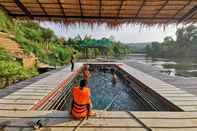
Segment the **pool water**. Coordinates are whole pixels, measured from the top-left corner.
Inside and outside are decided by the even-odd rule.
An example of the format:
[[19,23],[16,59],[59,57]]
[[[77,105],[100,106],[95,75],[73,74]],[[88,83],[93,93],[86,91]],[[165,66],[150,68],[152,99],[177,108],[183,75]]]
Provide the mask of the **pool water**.
[[116,83],[113,83],[112,80],[112,74],[110,73],[98,71],[95,71],[91,73],[91,77],[88,82],[88,84],[91,90],[91,94],[92,98],[93,109],[102,110],[107,109],[105,110],[114,111],[153,111],[153,109],[147,104],[143,100],[140,96],[136,95],[135,91],[130,87],[126,84],[118,77]]

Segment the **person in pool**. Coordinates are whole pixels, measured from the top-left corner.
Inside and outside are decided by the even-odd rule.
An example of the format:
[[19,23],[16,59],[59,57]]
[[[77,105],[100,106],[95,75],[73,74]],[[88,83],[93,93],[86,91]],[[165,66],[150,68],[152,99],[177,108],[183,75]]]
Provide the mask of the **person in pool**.
[[116,74],[114,69],[111,69],[112,77],[112,83],[115,84],[116,84],[117,78]]
[[83,79],[85,80],[89,80],[89,79],[91,75],[89,71],[89,69],[88,65],[84,65],[83,72]]
[[92,106],[91,97],[90,89],[87,85],[87,80],[81,80],[79,86],[75,86],[72,90],[72,99],[71,110],[71,114],[75,119],[88,118],[90,116],[94,116],[97,114],[91,110],[91,104]]

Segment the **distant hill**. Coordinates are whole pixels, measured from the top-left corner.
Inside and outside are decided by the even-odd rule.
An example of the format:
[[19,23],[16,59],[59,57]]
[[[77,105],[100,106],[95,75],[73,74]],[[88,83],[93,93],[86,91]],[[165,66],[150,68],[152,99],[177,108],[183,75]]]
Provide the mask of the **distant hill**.
[[143,53],[144,51],[144,49],[147,45],[151,45],[152,42],[145,42],[143,43],[128,43],[127,45],[132,48],[135,53]]

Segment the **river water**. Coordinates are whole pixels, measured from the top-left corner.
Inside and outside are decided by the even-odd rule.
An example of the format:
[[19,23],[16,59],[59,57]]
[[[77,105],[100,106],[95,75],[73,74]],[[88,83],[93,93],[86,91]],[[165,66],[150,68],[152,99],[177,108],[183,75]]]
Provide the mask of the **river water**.
[[150,65],[160,70],[160,72],[171,76],[191,77],[197,77],[197,59],[191,58],[173,59],[155,58],[147,57],[143,54],[133,54],[126,57],[125,57],[123,61],[128,62],[133,61],[144,64]]

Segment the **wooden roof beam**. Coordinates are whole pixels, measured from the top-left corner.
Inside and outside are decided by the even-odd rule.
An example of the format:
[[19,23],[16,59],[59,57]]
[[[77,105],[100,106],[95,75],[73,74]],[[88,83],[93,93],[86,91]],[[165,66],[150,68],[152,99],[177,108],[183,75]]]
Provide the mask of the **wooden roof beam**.
[[153,16],[154,19],[160,12],[167,4],[169,1],[170,0],[166,0],[164,3],[159,9]]
[[5,8],[5,6],[3,6],[0,2],[0,8],[4,10],[8,15],[11,14],[10,11]]
[[46,15],[48,15],[46,11],[42,5],[39,0],[37,0],[37,4],[38,3],[40,7],[43,11],[45,14]]
[[[172,3],[167,6],[183,6],[183,4],[177,3],[178,4]],[[84,5],[89,6],[97,6],[97,4],[91,3],[87,3]],[[116,3],[112,3],[109,5],[104,5],[107,6],[117,6],[120,4]],[[66,5],[75,5],[75,3],[69,3],[65,1],[63,4]],[[12,1],[1,1],[1,3],[15,3]],[[56,4],[58,4],[56,2],[52,2],[50,3],[45,3],[45,4],[50,5],[53,4],[51,5]],[[24,1],[23,4],[35,4],[31,2],[28,2]],[[139,6],[139,4],[138,4],[132,3],[134,4],[128,4],[129,7],[129,5],[134,6]],[[153,6],[160,6],[158,5],[150,5]],[[151,2],[155,2],[157,1],[153,1]],[[96,2],[99,0],[94,1]],[[116,0],[115,0],[116,2],[118,1]],[[111,0],[109,1],[112,2]],[[105,1],[107,0],[103,0]],[[136,1],[138,0],[134,0]],[[184,0],[182,0],[184,1],[186,0]],[[193,1],[195,0],[191,0]],[[187,0],[188,1],[190,0]]]
[[135,16],[135,18],[137,18],[140,12],[145,4],[146,0],[143,0],[143,1],[138,10]]
[[21,0],[14,0],[14,1],[19,8],[30,18],[33,19],[32,15],[31,14],[27,9],[20,1]]
[[[180,11],[184,10],[187,6],[191,4],[191,0],[189,0],[186,4],[175,13],[172,17],[173,18],[175,18],[180,12]],[[165,23],[169,23],[171,21],[171,17],[170,19]]]
[[119,17],[121,11],[124,1],[125,0],[121,0],[121,2],[117,13],[117,17]]
[[80,8],[81,16],[83,16],[83,11],[82,7],[81,0],[79,0],[79,4]]
[[197,12],[197,5],[196,5],[186,13],[178,22],[179,23],[181,23],[183,21],[193,17]]
[[[133,19],[136,17],[115,17],[105,16],[101,17],[97,16],[68,16],[67,14],[66,18],[70,18],[81,19],[114,19],[112,20],[117,19],[126,19],[131,20],[129,19]],[[45,17],[58,18],[62,18],[62,15],[46,15],[48,16],[44,15],[31,15],[34,17]],[[152,17],[138,17],[135,19],[140,20],[151,20],[154,18]],[[27,16],[24,14],[10,14],[10,16],[23,17]],[[168,17],[161,17],[157,18],[157,17],[154,19],[161,20],[166,20],[170,18]],[[173,18],[173,20],[180,20],[177,18]],[[197,18],[193,18],[194,20],[197,19]]]
[[101,17],[102,4],[102,0],[99,0],[99,17]]
[[60,1],[61,0],[57,0],[62,13],[64,16],[65,18],[66,15],[64,11],[64,9]]

